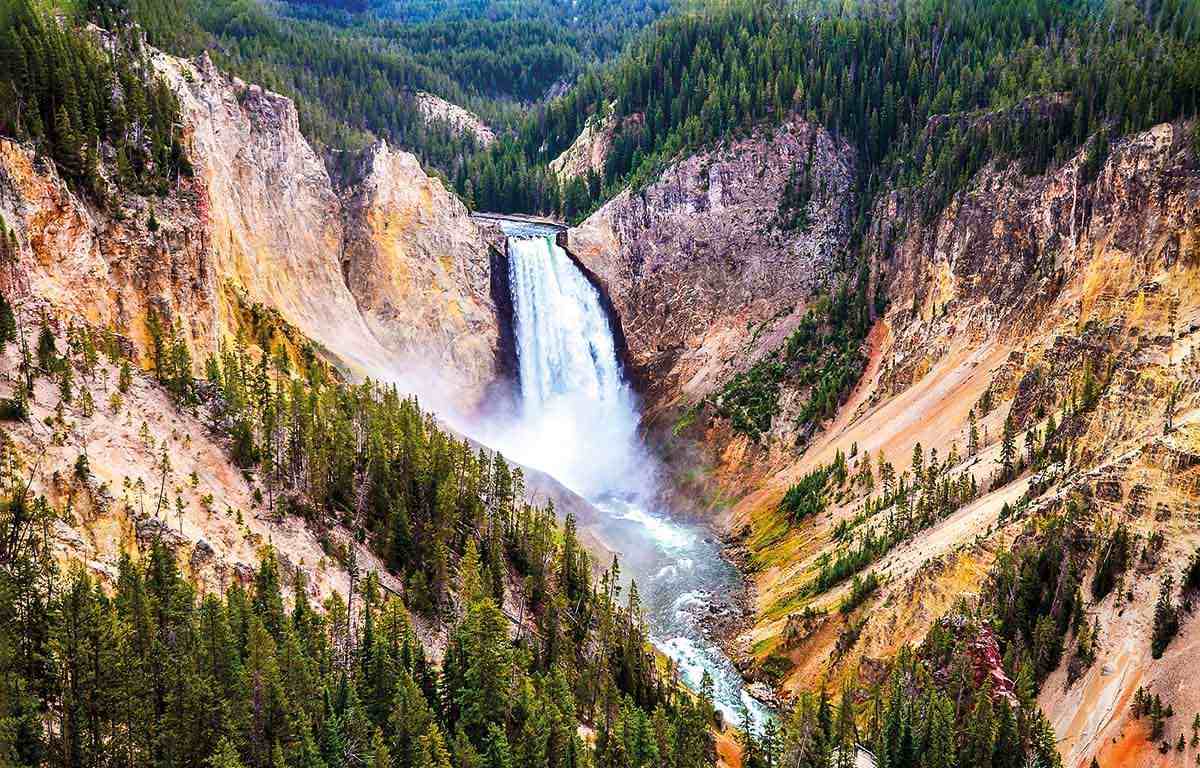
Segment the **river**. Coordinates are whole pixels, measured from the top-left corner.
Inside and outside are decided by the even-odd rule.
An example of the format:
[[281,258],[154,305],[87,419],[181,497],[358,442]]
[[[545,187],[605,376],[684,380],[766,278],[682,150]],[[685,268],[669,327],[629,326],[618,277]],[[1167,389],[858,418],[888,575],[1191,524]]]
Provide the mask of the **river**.
[[554,229],[522,222],[505,222],[520,386],[519,416],[488,441],[518,462],[546,472],[589,501],[603,517],[590,531],[620,557],[623,579],[637,581],[651,641],[675,662],[685,683],[698,691],[706,672],[712,679],[715,705],[727,720],[739,725],[745,709],[758,727],[771,715],[770,710],[747,693],[744,680],[715,637],[711,619],[738,611],[737,598],[744,587],[737,569],[722,556],[721,545],[707,529],[675,520],[660,504],[657,465],[641,443],[638,432],[640,418],[636,396],[623,374],[610,325],[596,289],[555,241]]

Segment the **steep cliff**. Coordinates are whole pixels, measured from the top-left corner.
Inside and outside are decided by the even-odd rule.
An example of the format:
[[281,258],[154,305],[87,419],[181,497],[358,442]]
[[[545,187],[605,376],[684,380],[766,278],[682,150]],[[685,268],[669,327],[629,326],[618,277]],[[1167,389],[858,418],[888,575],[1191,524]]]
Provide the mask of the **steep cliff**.
[[[733,507],[725,522],[747,547],[758,590],[758,625],[744,639],[759,668],[793,692],[819,680],[877,668],[907,643],[920,641],[935,620],[961,600],[986,592],[989,568],[1037,516],[1064,510],[1069,499],[1086,512],[1085,535],[1102,541],[1120,521],[1154,551],[1126,576],[1125,588],[1086,606],[1084,621],[1101,627],[1092,664],[1068,676],[1070,652],[1042,688],[1040,702],[1053,721],[1069,766],[1084,765],[1094,755],[1127,764],[1154,764],[1145,728],[1130,718],[1128,704],[1137,686],[1159,694],[1183,715],[1167,728],[1171,743],[1200,706],[1191,690],[1177,684],[1197,650],[1196,629],[1189,621],[1160,661],[1151,660],[1150,635],[1161,578],[1189,561],[1200,540],[1193,514],[1200,497],[1196,466],[1200,439],[1200,372],[1194,352],[1200,321],[1200,188],[1192,125],[1163,125],[1114,143],[1106,159],[1089,174],[1087,149],[1046,174],[1028,176],[1015,167],[985,167],[943,212],[927,220],[910,210],[920,191],[892,195],[879,204],[869,241],[880,257],[876,270],[892,302],[870,337],[867,371],[848,403],[800,457]],[[857,574],[878,576],[881,586],[838,611],[850,594],[849,577],[817,583],[832,562],[858,547],[865,530],[881,535],[894,511],[864,507],[863,462],[870,461],[871,487],[882,480],[877,468],[885,460],[913,484],[915,445],[944,477],[980,489],[966,502],[872,554]],[[809,473],[838,461],[845,457],[849,480],[827,487],[822,513],[801,522],[789,520],[781,502],[786,491]],[[1006,461],[1023,466],[1036,457],[1039,471],[1002,474]],[[1015,456],[1005,459],[1006,420]]]
[[489,255],[484,239],[460,200],[446,190],[440,181],[425,175],[414,155],[391,149],[382,142],[369,149],[362,158],[357,183],[346,193],[346,240],[342,263],[347,283],[373,336],[400,360],[406,374],[414,370],[445,382],[467,402],[475,402],[503,364],[499,359],[501,323],[492,299]]
[[[146,369],[153,365],[151,330],[158,327],[185,343],[198,378],[208,357],[240,340],[257,355],[282,351],[299,363],[311,352],[337,366],[347,378],[381,378],[439,408],[471,410],[495,375],[499,320],[491,300],[488,250],[462,204],[409,155],[378,144],[363,155],[356,185],[338,193],[321,161],[301,133],[292,101],[219,72],[206,56],[187,61],[150,50],[151,62],[179,100],[185,150],[192,170],[155,195],[117,189],[103,204],[73,191],[49,162],[21,144],[0,138],[0,215],[17,240],[15,261],[0,268],[0,291],[14,305],[20,330],[30,345],[44,324],[62,343],[77,323],[119,334],[119,345]],[[290,587],[303,581],[316,597],[348,590],[344,555],[353,548],[361,566],[381,572],[384,587],[401,588],[374,555],[337,524],[318,537],[298,513],[265,509],[266,480],[234,463],[208,390],[200,386],[199,403],[181,406],[159,382],[135,372],[125,390],[117,390],[118,365],[108,361],[62,396],[49,376],[37,378],[26,421],[5,421],[0,449],[33,491],[72,513],[63,516],[56,532],[61,553],[110,578],[120,555],[159,537],[178,553],[187,570],[209,589],[250,578],[264,544],[276,546]],[[591,507],[547,477],[529,471],[527,493],[587,522]],[[12,398],[17,389],[19,350],[0,350],[0,398]]]
[[[486,253],[463,206],[438,181],[426,176],[412,156],[377,146],[364,154],[362,181],[340,198],[321,160],[301,134],[295,105],[288,99],[220,73],[206,56],[187,61],[151,50],[151,62],[179,99],[186,148],[194,173],[160,197],[119,192],[105,211],[72,193],[48,163],[36,161],[30,150],[0,139],[0,212],[14,229],[22,248],[13,277],[23,291],[62,313],[80,316],[99,326],[119,328],[142,351],[148,350],[148,315],[152,308],[167,327],[177,321],[197,364],[241,333],[251,342],[258,342],[247,322],[247,309],[258,306],[274,313],[349,374],[396,381],[439,398],[438,405],[470,410],[495,374],[494,347],[500,324],[489,298]],[[437,367],[454,373],[449,379],[431,377]]]
[[29,297],[43,300],[66,315],[120,330],[145,349],[147,334],[145,320],[149,311],[187,318],[180,331],[198,351],[213,351],[216,339],[211,331],[222,326],[222,303],[207,230],[203,225],[205,190],[197,179],[182,179],[175,193],[161,200],[127,196],[116,210],[101,213],[74,194],[46,158],[37,158],[31,149],[0,138],[0,214],[18,238],[18,261],[4,270],[5,293],[13,298]]
[[[851,152],[823,130],[795,119],[772,131],[765,131],[674,163],[644,189],[623,191],[568,234],[568,247],[607,288],[624,327],[635,380],[643,382],[650,419],[668,407],[693,404],[724,383],[727,378],[778,344],[795,325],[814,292],[824,287],[849,233],[849,191],[854,181]],[[807,227],[788,227],[780,210],[792,174],[803,168],[810,156],[813,176],[823,192],[810,202]]]
[[[213,270],[220,279],[245,292],[250,300],[278,310],[283,317],[358,373],[382,374],[390,369],[391,357],[370,333],[342,276],[338,260],[344,236],[340,205],[325,167],[300,132],[297,112],[291,100],[220,73],[205,55],[193,62],[159,54],[154,62],[179,97],[190,153],[204,196],[196,203],[210,247]],[[229,322],[210,329],[213,334],[228,333]]]
[[[605,168],[605,161],[612,146],[616,131],[616,121],[611,112],[607,110],[604,114],[591,116],[571,145],[548,165],[563,186],[576,177],[586,177],[590,172],[603,176]],[[626,117],[626,123],[632,125],[640,123],[642,119],[641,115]]]

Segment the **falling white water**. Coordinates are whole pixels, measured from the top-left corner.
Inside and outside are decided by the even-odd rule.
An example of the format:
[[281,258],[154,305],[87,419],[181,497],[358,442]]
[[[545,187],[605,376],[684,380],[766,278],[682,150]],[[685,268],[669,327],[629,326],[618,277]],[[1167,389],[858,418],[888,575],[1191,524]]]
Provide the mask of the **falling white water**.
[[731,596],[740,592],[740,575],[721,555],[721,545],[702,529],[673,520],[656,502],[655,464],[638,437],[638,402],[623,376],[610,323],[597,289],[555,241],[555,233],[547,228],[509,222],[505,224],[520,390],[520,416],[488,441],[520,463],[545,471],[590,501],[605,518],[594,534],[621,557],[622,573],[638,582],[652,642],[675,661],[685,683],[699,690],[706,672],[713,681],[714,703],[725,716],[737,723],[744,707],[759,726],[770,712],[746,693],[741,675],[711,635],[711,627],[735,609]]
[[623,378],[612,331],[597,290],[555,241],[553,234],[520,230],[508,237],[509,276],[515,317],[514,330],[518,362],[521,412],[517,458],[550,473],[586,498],[615,490],[644,491],[650,482],[649,465],[637,437],[638,416],[635,398]]
[[509,240],[510,278],[513,295],[522,393],[527,412],[538,413],[556,397],[569,393],[584,394],[606,407],[623,406],[623,388],[613,339],[596,290],[549,235],[540,237],[515,237]]

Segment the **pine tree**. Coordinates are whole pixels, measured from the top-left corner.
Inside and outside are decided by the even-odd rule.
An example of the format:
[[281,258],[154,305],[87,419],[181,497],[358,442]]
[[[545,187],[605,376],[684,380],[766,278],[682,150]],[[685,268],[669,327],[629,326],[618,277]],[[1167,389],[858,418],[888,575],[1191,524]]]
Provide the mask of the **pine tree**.
[[2,294],[0,294],[0,354],[2,354],[9,342],[13,342],[17,340],[17,333],[15,317],[12,306]]
[[988,683],[978,693],[965,735],[963,749],[959,756],[963,765],[970,765],[976,768],[992,768],[994,749],[994,724],[991,687]]
[[1179,630],[1178,610],[1173,598],[1174,582],[1173,574],[1167,574],[1162,581],[1154,616],[1154,624],[1151,648],[1153,658],[1160,658],[1168,644]]
[[1005,483],[1012,479],[1013,473],[1013,461],[1015,457],[1015,427],[1011,412],[1005,419],[1002,433],[1000,457],[1001,469],[1001,482]]
[[206,762],[207,768],[245,768],[245,767],[232,743],[226,738],[222,738],[216,749]]
[[58,352],[54,336],[44,319],[37,340],[37,356],[38,366],[42,372],[49,374],[57,370],[59,363]]
[[481,578],[481,562],[478,549],[473,538],[468,538],[464,553],[459,565],[459,596],[464,605],[468,606],[485,595]]
[[953,702],[936,692],[932,698],[927,715],[928,734],[924,763],[929,768],[952,768],[957,765]]
[[420,747],[417,758],[410,764],[412,768],[452,768],[450,755],[446,748],[443,736],[435,723],[431,723],[426,732],[420,739]]

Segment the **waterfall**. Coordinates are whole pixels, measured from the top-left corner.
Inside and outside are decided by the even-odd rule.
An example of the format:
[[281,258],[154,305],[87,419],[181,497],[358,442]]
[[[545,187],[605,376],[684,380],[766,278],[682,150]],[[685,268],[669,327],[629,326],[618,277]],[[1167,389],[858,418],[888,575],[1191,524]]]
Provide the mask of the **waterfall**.
[[622,375],[613,333],[598,291],[558,244],[553,233],[518,228],[508,234],[509,279],[514,315],[514,327],[520,388],[521,420],[526,432],[525,448],[533,453],[532,464],[544,468],[585,496],[644,488],[645,461],[636,435],[638,418],[635,399]]
[[659,494],[654,461],[638,438],[639,414],[635,396],[622,374],[613,331],[599,292],[556,241],[553,229],[510,220],[504,223],[520,391],[519,412],[486,440],[518,463],[544,471],[589,501],[598,515],[588,531],[621,558],[623,579],[637,581],[651,641],[675,661],[682,681],[698,691],[711,679],[716,706],[726,717],[738,722],[744,708],[759,727],[772,713],[747,693],[740,673],[709,630],[712,616],[736,609],[732,597],[742,589],[741,576],[722,556],[720,543],[699,527],[672,519]]
[[537,416],[554,398],[573,393],[582,394],[604,407],[613,407],[625,397],[613,337],[597,291],[550,235],[509,237],[508,247],[522,403],[526,417]]

